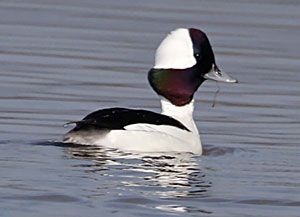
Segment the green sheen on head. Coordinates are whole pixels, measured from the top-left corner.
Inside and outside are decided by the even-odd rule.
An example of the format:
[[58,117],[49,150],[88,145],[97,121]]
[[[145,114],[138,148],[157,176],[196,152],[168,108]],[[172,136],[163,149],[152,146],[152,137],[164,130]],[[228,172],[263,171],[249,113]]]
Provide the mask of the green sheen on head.
[[[207,79],[216,80],[213,74],[218,74],[218,81],[229,82],[229,80],[224,80],[220,74],[222,75],[215,62],[215,59],[213,51],[209,41],[205,33],[197,29],[186,29],[180,28],[169,33],[161,43],[157,49],[155,57],[155,66],[149,71],[148,78],[150,84],[155,91],[175,105],[182,106],[189,103],[193,98],[194,93],[202,83]],[[211,76],[205,76],[209,74]]]

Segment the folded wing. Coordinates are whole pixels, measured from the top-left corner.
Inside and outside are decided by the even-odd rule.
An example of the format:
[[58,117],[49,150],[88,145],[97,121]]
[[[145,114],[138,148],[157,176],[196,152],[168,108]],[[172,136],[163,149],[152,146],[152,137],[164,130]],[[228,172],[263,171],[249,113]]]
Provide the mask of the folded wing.
[[175,119],[168,116],[149,111],[145,110],[132,109],[122,108],[110,108],[108,109],[104,109],[96,111],[88,115],[82,120],[68,123],[68,124],[75,123],[76,127],[71,131],[91,130],[89,129],[102,130],[114,130],[121,129],[125,130],[127,125],[142,124],[163,125],[176,127],[180,129],[188,131],[191,131],[187,128],[180,122]]

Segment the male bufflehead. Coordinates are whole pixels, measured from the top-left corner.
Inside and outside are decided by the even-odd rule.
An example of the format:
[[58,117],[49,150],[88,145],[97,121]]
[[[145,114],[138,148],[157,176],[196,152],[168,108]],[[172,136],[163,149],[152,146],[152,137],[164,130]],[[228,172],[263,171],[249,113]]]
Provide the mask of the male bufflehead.
[[201,84],[207,79],[219,82],[236,83],[237,81],[225,73],[220,71],[216,64],[214,54],[209,41],[205,33],[199,29],[189,28],[191,29],[180,28],[169,33],[159,46],[156,52],[155,59],[155,64],[148,74],[148,79],[151,86],[157,94],[163,97],[161,104],[162,110],[161,114],[145,110],[140,110],[124,108],[109,108],[96,111],[86,116],[83,120],[74,122],[76,126],[64,136],[64,142],[88,145],[98,145],[127,151],[140,152],[191,152],[197,154],[202,154],[202,147],[199,134],[193,118],[194,103],[193,96]]

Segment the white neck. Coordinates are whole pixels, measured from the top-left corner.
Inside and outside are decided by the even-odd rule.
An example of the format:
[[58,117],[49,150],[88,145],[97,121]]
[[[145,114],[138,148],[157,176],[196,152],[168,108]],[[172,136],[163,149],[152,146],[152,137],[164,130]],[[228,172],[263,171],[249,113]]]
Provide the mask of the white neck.
[[183,124],[192,132],[196,134],[198,134],[198,131],[193,119],[194,104],[194,100],[193,99],[190,103],[183,106],[177,106],[173,104],[169,101],[165,99],[162,99],[161,101],[162,113],[163,114],[171,117],[179,121]]

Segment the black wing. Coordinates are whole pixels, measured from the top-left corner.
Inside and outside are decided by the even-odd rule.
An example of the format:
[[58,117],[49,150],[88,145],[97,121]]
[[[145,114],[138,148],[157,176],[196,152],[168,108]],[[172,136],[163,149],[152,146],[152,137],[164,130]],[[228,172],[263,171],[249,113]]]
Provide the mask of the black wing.
[[86,116],[83,120],[75,122],[69,122],[72,123],[76,123],[76,127],[72,130],[75,131],[83,130],[98,129],[109,130],[118,129],[124,129],[124,127],[128,125],[140,123],[144,123],[158,125],[166,125],[173,126],[179,128],[183,130],[190,131],[189,129],[185,127],[182,123],[168,116],[149,111],[145,110],[139,110],[123,108],[110,108],[96,111]]

